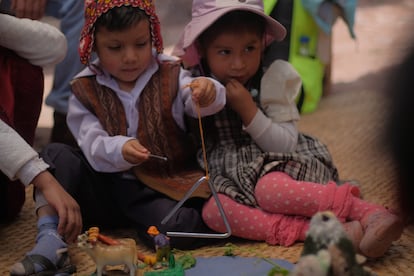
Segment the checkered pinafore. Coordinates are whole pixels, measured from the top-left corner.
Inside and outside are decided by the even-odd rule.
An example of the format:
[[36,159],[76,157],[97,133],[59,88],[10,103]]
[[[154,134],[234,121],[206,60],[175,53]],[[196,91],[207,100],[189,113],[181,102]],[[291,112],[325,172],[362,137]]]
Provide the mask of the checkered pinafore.
[[[311,136],[300,133],[299,135],[297,149],[293,152],[288,153],[264,152],[259,148],[248,134],[242,130],[242,123],[238,115],[227,107],[212,117],[212,128],[214,131],[209,130],[204,133],[206,144],[206,153],[208,161],[210,179],[214,184],[216,191],[227,195],[241,203],[255,206],[256,202],[254,194],[254,189],[258,179],[267,173],[273,171],[280,171],[288,174],[295,179],[302,180],[324,184],[331,180],[338,181],[338,173],[327,147],[318,140]],[[200,165],[204,168],[202,152],[199,150],[197,159]]]

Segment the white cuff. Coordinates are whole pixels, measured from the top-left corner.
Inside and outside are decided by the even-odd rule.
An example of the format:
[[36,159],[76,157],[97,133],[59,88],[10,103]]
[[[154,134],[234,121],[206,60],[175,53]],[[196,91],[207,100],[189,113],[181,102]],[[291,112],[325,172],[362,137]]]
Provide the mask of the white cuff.
[[24,165],[21,168],[17,173],[16,175],[25,186],[28,186],[35,177],[40,173],[46,170],[49,166],[48,164],[44,162],[41,158],[38,157],[34,157],[36,158],[30,160]]

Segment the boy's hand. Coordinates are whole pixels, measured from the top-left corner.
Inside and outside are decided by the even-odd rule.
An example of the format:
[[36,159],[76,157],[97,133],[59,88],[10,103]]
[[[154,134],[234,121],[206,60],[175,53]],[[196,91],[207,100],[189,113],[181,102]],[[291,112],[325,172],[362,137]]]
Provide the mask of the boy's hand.
[[125,160],[129,162],[130,163],[138,165],[147,160],[148,160],[150,152],[142,145],[140,144],[138,140],[134,139],[131,139],[124,144],[122,148],[122,154]]
[[194,102],[198,103],[200,107],[204,107],[208,106],[214,102],[216,96],[216,92],[214,83],[210,80],[206,78],[202,77],[201,77],[195,80],[189,85],[192,90],[192,98]]

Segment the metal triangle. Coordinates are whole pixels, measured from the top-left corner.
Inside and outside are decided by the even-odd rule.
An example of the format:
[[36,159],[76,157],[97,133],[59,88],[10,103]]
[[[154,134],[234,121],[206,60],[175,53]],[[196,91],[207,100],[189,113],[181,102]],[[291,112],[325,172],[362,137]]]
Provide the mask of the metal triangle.
[[206,176],[200,178],[176,205],[170,212],[161,222],[161,224],[165,224],[177,211],[192,194],[203,182],[207,180],[210,189],[215,200],[220,213],[226,228],[227,232],[225,233],[204,233],[182,232],[166,232],[167,236],[178,237],[185,237],[208,238],[227,238],[231,236],[231,228],[228,221],[221,203],[219,199],[216,191],[213,185],[210,180],[208,180]]

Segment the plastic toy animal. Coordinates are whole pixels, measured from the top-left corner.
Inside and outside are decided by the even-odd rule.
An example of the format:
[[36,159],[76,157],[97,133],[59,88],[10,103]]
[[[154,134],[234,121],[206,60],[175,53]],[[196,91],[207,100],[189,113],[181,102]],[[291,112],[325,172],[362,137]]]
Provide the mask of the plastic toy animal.
[[[96,265],[97,271],[97,276],[101,276],[103,272],[107,265],[125,265],[125,268],[129,267],[129,272],[130,276],[135,276],[136,271],[137,251],[136,244],[135,240],[127,238],[121,239],[111,240],[114,241],[110,244],[102,243],[99,238],[95,241],[91,241],[87,232],[78,236],[78,247],[85,251],[94,261]],[[107,239],[109,237],[103,236]]]
[[371,276],[375,275],[366,267],[360,261],[352,243],[346,234],[341,223],[333,213],[329,211],[315,213],[311,220],[309,229],[304,243],[304,247],[300,258],[293,270],[289,275],[292,276],[306,275],[331,276]]

